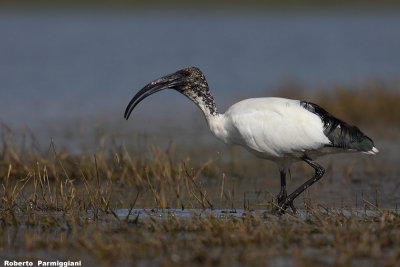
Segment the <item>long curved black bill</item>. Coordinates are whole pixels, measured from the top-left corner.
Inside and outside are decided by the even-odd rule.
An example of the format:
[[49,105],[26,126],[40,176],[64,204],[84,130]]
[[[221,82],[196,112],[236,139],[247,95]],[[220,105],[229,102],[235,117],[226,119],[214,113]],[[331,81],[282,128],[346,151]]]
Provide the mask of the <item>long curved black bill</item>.
[[175,87],[183,85],[184,81],[183,78],[187,76],[187,73],[179,71],[178,72],[164,76],[148,84],[139,91],[132,99],[127,106],[123,117],[127,120],[135,107],[145,98],[155,93],[164,89],[171,88],[175,88]]

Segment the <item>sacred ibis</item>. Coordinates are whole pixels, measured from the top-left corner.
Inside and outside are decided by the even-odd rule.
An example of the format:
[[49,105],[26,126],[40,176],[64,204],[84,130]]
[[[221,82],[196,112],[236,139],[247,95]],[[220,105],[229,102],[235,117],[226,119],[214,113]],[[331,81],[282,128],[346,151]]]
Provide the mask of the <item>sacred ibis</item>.
[[[257,156],[275,162],[279,167],[281,183],[281,189],[277,197],[279,208],[283,213],[290,206],[294,212],[293,200],[306,189],[320,179],[325,173],[324,168],[314,161],[317,157],[329,154],[344,152],[361,152],[373,155],[378,152],[372,140],[357,128],[333,116],[318,105],[304,101],[273,97],[247,99],[234,104],[223,114],[218,113],[216,106],[205,77],[197,67],[185,67],[171,74],[159,78],[148,84],[135,95],[126,108],[124,116],[127,120],[134,108],[144,99],[150,95],[167,88],[173,89],[183,94],[197,105],[203,112],[211,132],[219,139],[227,144],[242,146]],[[291,165],[302,160],[315,169],[315,174],[291,194],[287,196],[286,187],[286,176]]]

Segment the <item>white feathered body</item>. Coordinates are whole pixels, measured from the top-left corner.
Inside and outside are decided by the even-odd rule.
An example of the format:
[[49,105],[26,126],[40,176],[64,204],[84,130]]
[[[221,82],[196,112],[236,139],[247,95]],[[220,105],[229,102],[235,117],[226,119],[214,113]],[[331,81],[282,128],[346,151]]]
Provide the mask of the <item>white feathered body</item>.
[[257,156],[275,161],[275,162],[283,164],[287,162],[299,160],[306,152],[309,157],[314,157],[333,152],[337,148],[329,148],[330,141],[324,133],[323,124],[320,117],[302,107],[299,100],[295,100],[272,97],[265,98],[254,98],[241,101],[231,106],[225,113],[213,118],[207,118],[210,128],[214,135],[225,143],[243,146],[248,150]]

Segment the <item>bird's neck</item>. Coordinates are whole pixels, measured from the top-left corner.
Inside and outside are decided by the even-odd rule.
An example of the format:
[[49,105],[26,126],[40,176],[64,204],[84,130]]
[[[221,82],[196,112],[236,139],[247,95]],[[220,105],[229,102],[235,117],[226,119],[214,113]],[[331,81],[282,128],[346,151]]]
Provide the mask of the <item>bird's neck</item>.
[[188,98],[194,102],[202,111],[207,120],[208,121],[219,114],[216,107],[213,96],[212,96],[208,90],[204,92],[200,91],[194,92],[196,91],[189,92],[185,94]]
[[229,143],[228,138],[228,133],[226,125],[226,120],[224,114],[218,113],[214,100],[210,93],[208,93],[201,96],[196,95],[196,96],[189,97],[202,111],[205,117],[210,130],[218,139],[225,143]]

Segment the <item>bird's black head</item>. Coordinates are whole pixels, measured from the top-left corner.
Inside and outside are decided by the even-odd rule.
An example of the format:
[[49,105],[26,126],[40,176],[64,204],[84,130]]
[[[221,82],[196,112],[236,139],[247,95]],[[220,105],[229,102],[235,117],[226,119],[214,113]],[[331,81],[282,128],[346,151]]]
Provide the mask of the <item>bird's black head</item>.
[[128,119],[131,113],[138,103],[148,96],[164,89],[174,89],[186,96],[197,104],[203,103],[209,107],[211,113],[216,113],[215,105],[212,97],[209,91],[208,85],[204,75],[197,67],[185,67],[172,74],[167,75],[155,80],[144,87],[132,98],[125,111],[124,118]]

